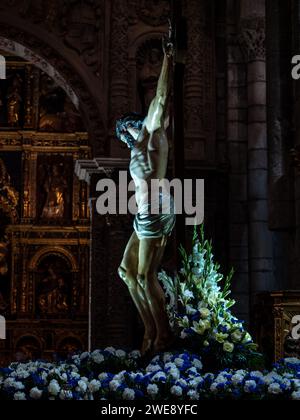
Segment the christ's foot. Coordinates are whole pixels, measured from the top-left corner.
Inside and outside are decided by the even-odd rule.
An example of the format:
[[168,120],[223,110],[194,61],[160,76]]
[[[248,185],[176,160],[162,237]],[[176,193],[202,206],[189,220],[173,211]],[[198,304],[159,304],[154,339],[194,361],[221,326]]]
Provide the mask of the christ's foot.
[[152,353],[153,349],[154,336],[148,335],[150,334],[145,334],[144,337],[142,345],[141,352],[142,356],[146,356]]

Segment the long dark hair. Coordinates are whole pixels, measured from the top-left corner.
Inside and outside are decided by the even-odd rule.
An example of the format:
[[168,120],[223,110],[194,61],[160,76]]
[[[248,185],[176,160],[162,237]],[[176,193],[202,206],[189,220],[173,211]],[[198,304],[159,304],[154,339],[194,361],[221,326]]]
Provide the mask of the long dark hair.
[[119,119],[117,120],[116,125],[116,134],[118,139],[121,140],[121,136],[122,134],[125,138],[126,144],[127,144],[129,148],[133,148],[136,141],[132,136],[127,130],[128,126],[130,126],[138,130],[142,130],[143,123],[145,118],[141,114],[135,113],[131,112],[133,113],[128,113],[124,115]]

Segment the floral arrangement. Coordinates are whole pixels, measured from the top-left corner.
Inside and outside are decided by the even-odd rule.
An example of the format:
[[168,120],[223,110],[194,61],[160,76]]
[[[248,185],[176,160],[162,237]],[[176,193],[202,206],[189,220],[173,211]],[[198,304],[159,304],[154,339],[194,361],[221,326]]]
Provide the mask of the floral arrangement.
[[[15,363],[4,369],[0,369],[0,400],[135,400],[176,400],[181,401],[185,400],[230,399],[236,400],[243,399],[257,400],[272,399],[300,400],[300,359],[286,359],[275,365],[272,372],[230,369],[223,370],[217,373],[204,373],[201,358],[191,353],[165,353],[156,357],[144,368],[140,367],[133,371],[123,370],[117,373],[105,372],[98,373],[102,366],[110,365],[116,367],[120,362],[126,365],[141,365],[141,359],[138,352],[126,354],[121,350],[109,348],[102,351],[98,350],[91,353],[85,353],[76,355],[67,362],[55,363],[38,362],[20,363]],[[95,366],[95,370],[87,370],[87,366]]]
[[252,364],[257,366],[262,364],[262,356],[256,352],[257,348],[250,335],[243,327],[243,322],[238,320],[232,313],[231,309],[236,302],[229,298],[233,272],[232,270],[223,283],[223,275],[219,272],[220,266],[214,262],[211,242],[204,239],[204,230],[202,226],[199,237],[196,227],[194,232],[192,252],[189,256],[181,246],[182,264],[182,270],[172,278],[164,270],[159,274],[159,278],[162,283],[168,298],[167,308],[170,321],[175,333],[183,340],[183,347],[189,348],[201,355],[209,365],[216,368],[231,367],[246,367]]

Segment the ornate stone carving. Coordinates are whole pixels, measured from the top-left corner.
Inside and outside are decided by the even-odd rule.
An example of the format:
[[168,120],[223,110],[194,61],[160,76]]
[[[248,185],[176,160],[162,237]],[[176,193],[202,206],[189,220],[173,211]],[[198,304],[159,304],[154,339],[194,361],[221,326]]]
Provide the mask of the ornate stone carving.
[[241,20],[240,25],[240,31],[239,40],[243,51],[247,60],[248,61],[265,60],[266,55],[265,40],[265,17],[254,16],[254,17],[245,18]]
[[170,15],[170,4],[169,0],[139,0],[137,6],[137,13],[140,19],[145,23],[151,26],[158,26],[166,24]]
[[111,93],[110,126],[114,127],[116,119],[121,115],[129,111],[128,108],[129,103],[128,98],[128,81],[129,77],[128,70],[128,2],[127,0],[113,0],[112,5],[112,24],[111,47],[111,62],[110,66],[111,72]]
[[100,64],[99,59],[101,55],[99,53],[102,49],[100,31],[103,28],[104,4],[103,0],[87,0],[83,2],[76,0],[65,0],[64,2],[62,15],[62,25],[64,40],[67,46],[78,53],[86,64],[92,68],[97,74],[99,76],[101,71],[99,67]]
[[198,143],[205,140],[207,153],[211,155],[215,154],[215,134],[214,130],[215,124],[215,78],[214,37],[212,33],[213,29],[209,11],[211,4],[205,0],[186,0],[184,3],[185,14],[187,22],[189,46],[186,61],[185,88],[185,122],[187,142],[191,142],[193,146],[188,154],[193,156],[193,160],[196,156],[200,159],[206,159],[210,156],[200,156]]

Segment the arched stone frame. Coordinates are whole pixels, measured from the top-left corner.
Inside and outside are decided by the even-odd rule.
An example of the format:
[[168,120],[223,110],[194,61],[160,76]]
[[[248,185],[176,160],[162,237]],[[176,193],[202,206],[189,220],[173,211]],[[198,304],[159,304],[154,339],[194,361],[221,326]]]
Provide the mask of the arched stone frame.
[[77,273],[78,273],[79,269],[78,264],[75,258],[71,252],[65,248],[64,247],[56,246],[45,246],[47,247],[42,247],[32,258],[29,263],[28,267],[29,271],[34,271],[34,270],[38,265],[42,258],[49,255],[54,255],[56,254],[60,256],[64,256],[69,262],[70,263],[72,268],[72,272]]
[[[94,156],[100,156],[105,154],[105,122],[103,118],[103,106],[97,95],[97,91],[94,84],[100,82],[89,70],[81,60],[61,42],[59,38],[55,38],[43,29],[34,27],[24,20],[0,11],[0,48],[9,52],[13,52],[17,53],[17,44],[21,45],[28,55],[32,52],[34,54],[31,58],[37,67],[39,63],[45,72],[49,74],[64,89],[69,96],[73,96],[73,103],[76,102],[84,123],[88,132]],[[65,86],[64,81],[68,81]],[[14,44],[15,48],[11,49]]]
[[14,339],[14,349],[13,347],[14,354],[16,354],[18,347],[21,341],[25,339],[32,339],[36,341],[38,343],[40,350],[41,355],[42,355],[45,349],[45,344],[44,339],[38,336],[34,333],[30,332],[23,332],[22,334]]
[[39,249],[31,259],[28,265],[28,276],[29,298],[29,312],[34,314],[35,310],[35,285],[36,271],[41,261],[48,256],[53,255],[65,260],[66,262],[70,264],[72,276],[72,293],[71,297],[73,305],[78,305],[73,292],[76,287],[79,288],[79,267],[75,257],[69,250],[63,247],[59,246],[46,246]]
[[166,32],[162,29],[160,30],[144,33],[138,36],[129,46],[129,73],[131,76],[129,79],[129,92],[131,93],[130,102],[132,110],[136,111],[140,111],[139,106],[138,88],[138,84],[137,75],[138,75],[137,68],[137,55],[140,49],[149,42],[154,41],[158,41],[162,39],[162,37]]
[[70,332],[68,335],[63,334],[56,339],[54,344],[57,351],[59,350],[64,341],[66,341],[70,339],[73,339],[79,342],[83,350],[85,347],[82,337],[81,337],[75,333]]

